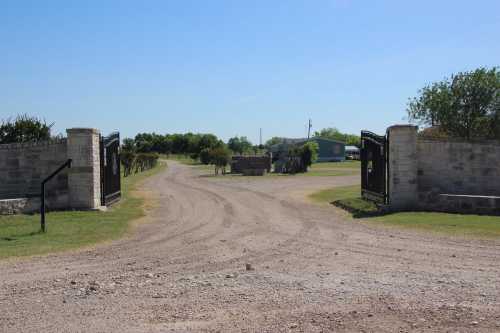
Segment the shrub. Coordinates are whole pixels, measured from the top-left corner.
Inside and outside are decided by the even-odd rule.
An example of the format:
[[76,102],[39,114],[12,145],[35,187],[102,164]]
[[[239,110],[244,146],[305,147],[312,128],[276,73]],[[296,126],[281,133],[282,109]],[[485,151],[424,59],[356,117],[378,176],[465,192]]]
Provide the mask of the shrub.
[[313,141],[309,141],[299,148],[299,156],[301,160],[302,165],[304,169],[305,170],[302,171],[307,172],[307,168],[312,165],[312,163],[316,161],[317,160],[319,147],[317,143]]
[[283,172],[293,174],[298,173],[307,172],[308,168],[317,158],[319,148],[317,143],[313,141],[309,141],[299,147],[295,146],[289,149],[287,158],[286,159],[284,167]]
[[159,158],[159,155],[155,153],[135,153],[134,151],[123,149],[120,154],[120,159],[124,169],[124,176],[126,177],[132,173],[133,169],[135,173],[144,171],[155,167]]
[[126,177],[130,175],[135,164],[135,162],[136,154],[132,151],[123,149],[120,154],[120,159],[123,166],[124,172],[124,176]]
[[140,153],[136,155],[135,164],[135,166],[136,172],[141,171],[141,172],[152,168],[156,166],[159,156],[157,153]]

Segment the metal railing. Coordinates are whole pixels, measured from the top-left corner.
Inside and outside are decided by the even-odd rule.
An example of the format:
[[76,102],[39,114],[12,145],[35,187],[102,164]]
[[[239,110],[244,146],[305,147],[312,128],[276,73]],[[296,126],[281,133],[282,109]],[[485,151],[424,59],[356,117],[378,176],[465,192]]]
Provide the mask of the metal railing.
[[41,201],[40,213],[41,215],[41,228],[42,232],[46,233],[45,212],[45,184],[49,181],[54,177],[66,167],[71,168],[72,159],[68,159],[67,161],[51,174],[46,178],[42,181],[41,186],[41,195],[40,193]]

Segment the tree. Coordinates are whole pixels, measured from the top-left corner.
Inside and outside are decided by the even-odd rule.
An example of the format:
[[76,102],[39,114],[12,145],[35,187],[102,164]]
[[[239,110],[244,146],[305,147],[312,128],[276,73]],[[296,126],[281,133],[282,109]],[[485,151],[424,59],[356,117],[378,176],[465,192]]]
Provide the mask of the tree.
[[219,146],[221,147],[217,147],[210,150],[210,157],[211,163],[215,165],[215,172],[216,176],[221,168],[222,172],[223,176],[226,172],[225,169],[228,164],[230,163],[231,159],[231,153],[230,151],[227,147],[223,146]]
[[43,121],[41,119],[24,114],[16,117],[13,121],[10,119],[2,121],[0,125],[0,144],[29,142],[49,140],[51,136],[51,130],[53,123],[48,125]]
[[409,100],[407,110],[410,121],[416,123],[427,126],[439,126],[440,131],[450,136],[468,139],[478,138],[485,139],[499,139],[500,98],[500,71],[496,68],[489,69],[485,68],[480,68],[469,72],[461,72],[439,82],[436,82],[421,89],[418,96]]
[[319,147],[317,143],[313,141],[309,141],[300,146],[293,146],[289,149],[285,168],[286,172],[293,174],[300,172],[307,172],[309,166],[311,166],[313,162],[317,160]]
[[210,148],[205,148],[200,152],[199,157],[201,163],[207,165],[211,163],[211,152]]
[[284,138],[278,137],[272,137],[272,138],[266,141],[264,146],[267,148],[269,148],[274,145],[279,144],[281,144],[284,140]]
[[309,141],[300,147],[299,154],[299,155],[301,159],[301,163],[304,168],[304,172],[307,172],[308,167],[312,165],[312,163],[316,161],[318,157],[318,152],[319,148],[318,143],[313,141]]
[[171,139],[172,137],[172,153],[177,154],[186,154],[188,153],[188,149],[189,141],[187,136],[183,134],[172,134]]
[[136,151],[135,140],[130,138],[125,138],[122,143],[121,150],[123,151],[132,152],[132,153]]
[[247,152],[252,149],[252,145],[250,141],[245,136],[237,137],[238,136],[231,138],[228,140],[228,147],[234,152],[240,154]]
[[220,144],[218,139],[215,135],[211,134],[195,134],[190,137],[189,142],[189,151],[193,159],[199,159],[201,152],[205,149],[211,149],[216,147]]
[[337,128],[331,127],[327,128],[325,128],[319,131],[315,131],[314,133],[314,137],[318,137],[325,138],[333,140],[341,141],[347,144],[348,145],[358,146],[359,148],[361,140],[359,135],[351,134],[347,134],[340,132]]
[[135,140],[135,146],[137,151],[143,153],[147,153],[152,151],[153,147],[153,138],[154,132],[153,134],[147,133],[140,133],[135,136],[134,142]]

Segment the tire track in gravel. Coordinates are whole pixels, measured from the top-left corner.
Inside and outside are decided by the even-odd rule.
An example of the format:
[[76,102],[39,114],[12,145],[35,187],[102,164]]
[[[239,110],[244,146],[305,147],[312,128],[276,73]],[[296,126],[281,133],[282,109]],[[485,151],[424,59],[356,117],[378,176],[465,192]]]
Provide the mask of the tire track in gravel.
[[[374,248],[373,244],[363,244],[359,243],[337,248],[343,250],[359,253],[378,255],[373,250],[379,250],[385,253],[388,251],[399,251],[406,246],[400,246],[407,241],[417,241],[431,247],[425,250],[411,249],[412,253],[423,257],[427,256],[429,252],[436,252],[446,247],[446,252],[441,255],[448,257],[458,251],[463,253],[462,258],[468,258],[468,249],[474,249],[474,252],[485,251],[480,255],[485,259],[497,260],[496,250],[500,250],[500,246],[497,242],[485,241],[489,245],[483,245],[481,240],[470,240],[464,239],[454,240],[449,237],[436,235],[423,235],[415,232],[372,226],[361,223],[343,221],[334,215],[337,208],[327,210],[330,216],[323,215],[321,218],[311,218],[306,212],[311,206],[303,203],[293,202],[279,198],[281,197],[252,189],[247,189],[248,192],[252,192],[259,196],[270,200],[277,201],[291,213],[296,216],[305,223],[315,224],[315,226],[334,231],[340,231],[345,230],[345,226],[348,226],[352,232],[360,232],[364,234],[381,237],[378,245]],[[246,189],[236,182],[232,180],[225,183],[221,182],[215,183],[215,186],[237,188],[243,191]],[[396,241],[400,241],[397,246],[391,245],[384,246],[383,243],[390,244]],[[287,188],[282,188],[280,192],[286,192]],[[315,241],[321,242],[322,239],[315,238]],[[492,249],[496,251],[491,252]]]
[[[214,179],[199,177],[188,167],[171,162],[167,171],[146,181],[140,190],[155,192],[158,198],[156,206],[147,210],[147,223],[139,224],[133,236],[88,250],[0,264],[0,332],[79,331],[153,332],[174,331],[253,331],[284,332],[291,330],[290,321],[298,332],[343,331],[371,331],[375,326],[379,332],[408,331],[441,332],[450,327],[467,327],[470,332],[495,331],[500,312],[499,267],[500,247],[498,242],[456,239],[381,228],[346,219],[333,208],[320,207],[290,199],[289,193],[296,190],[349,184],[357,180],[353,177],[298,177],[283,179],[258,179],[242,182],[221,178]],[[256,270],[245,271],[245,263],[251,263]],[[427,326],[411,326],[420,323],[423,318]]]

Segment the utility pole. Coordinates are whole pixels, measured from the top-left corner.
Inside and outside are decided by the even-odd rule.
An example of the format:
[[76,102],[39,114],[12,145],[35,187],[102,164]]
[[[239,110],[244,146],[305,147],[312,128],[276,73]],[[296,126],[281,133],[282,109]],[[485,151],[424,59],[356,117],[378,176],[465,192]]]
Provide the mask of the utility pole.
[[260,138],[259,145],[262,146],[262,128],[258,129],[260,130]]
[[310,134],[312,126],[312,121],[313,120],[309,119],[308,128],[308,139],[310,139]]

